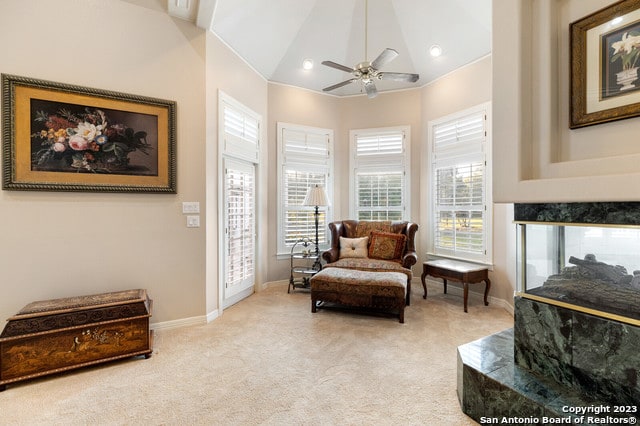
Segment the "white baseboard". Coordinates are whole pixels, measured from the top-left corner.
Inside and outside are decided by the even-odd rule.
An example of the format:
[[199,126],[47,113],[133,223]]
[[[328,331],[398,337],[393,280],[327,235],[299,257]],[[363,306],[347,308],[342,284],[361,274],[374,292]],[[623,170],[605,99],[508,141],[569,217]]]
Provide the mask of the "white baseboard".
[[207,314],[206,318],[206,322],[208,323],[214,320],[219,317],[219,310],[217,309]]
[[[205,317],[205,316],[192,317],[176,320],[153,323],[149,325],[152,330],[165,330],[179,328],[187,326],[197,325],[201,325],[205,324],[211,320],[208,320],[210,314]],[[217,310],[215,311],[216,315],[213,319],[217,316]]]

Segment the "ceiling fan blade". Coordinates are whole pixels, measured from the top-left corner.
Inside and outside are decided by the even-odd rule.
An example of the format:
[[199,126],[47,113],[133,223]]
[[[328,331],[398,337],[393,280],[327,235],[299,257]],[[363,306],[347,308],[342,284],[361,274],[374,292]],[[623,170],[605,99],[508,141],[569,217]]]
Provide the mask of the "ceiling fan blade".
[[371,63],[371,67],[377,70],[384,66],[386,64],[390,62],[398,56],[398,52],[395,49],[387,48]]
[[332,61],[323,61],[322,64],[326,66],[330,67],[343,71],[351,73],[354,72],[354,69],[334,62]]
[[364,83],[364,87],[366,92],[369,99],[375,98],[378,93],[375,84],[371,81],[367,83]]
[[324,91],[330,91],[344,86],[358,80],[357,78],[354,78],[350,79],[322,89]]
[[388,80],[404,82],[416,82],[419,78],[419,74],[406,73],[388,72],[380,72],[377,77],[383,80]]

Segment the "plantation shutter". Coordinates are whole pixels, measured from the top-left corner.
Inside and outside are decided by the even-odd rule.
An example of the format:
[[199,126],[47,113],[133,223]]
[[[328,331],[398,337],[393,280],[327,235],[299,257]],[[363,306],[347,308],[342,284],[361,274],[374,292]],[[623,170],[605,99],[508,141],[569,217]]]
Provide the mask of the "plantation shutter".
[[[330,146],[330,136],[325,133],[317,133],[312,131],[283,128],[281,145],[283,162],[282,167],[282,201],[283,209],[281,229],[284,247],[290,247],[299,239],[305,237],[315,239],[315,210],[302,205],[309,187],[316,185],[322,186],[327,192],[331,165]],[[320,245],[327,245],[327,216],[328,206],[319,206],[319,228],[318,240]]]
[[232,157],[247,160],[257,164],[259,148],[258,146],[259,136],[259,121],[255,118],[248,115],[228,104],[224,102],[222,103],[223,111],[224,134],[223,147],[224,153]]
[[482,258],[486,253],[487,238],[486,227],[486,164],[485,153],[486,131],[485,127],[486,119],[484,110],[433,126],[433,143],[434,249],[436,253],[465,258]]
[[253,283],[255,266],[255,177],[254,165],[227,161],[225,171],[226,209],[227,235],[227,257],[226,286],[229,293],[234,294],[231,289],[242,288],[244,282]]
[[403,219],[406,210],[405,201],[406,181],[405,160],[405,132],[400,130],[363,132],[355,134],[354,159],[355,212],[358,220],[387,220],[398,221]]

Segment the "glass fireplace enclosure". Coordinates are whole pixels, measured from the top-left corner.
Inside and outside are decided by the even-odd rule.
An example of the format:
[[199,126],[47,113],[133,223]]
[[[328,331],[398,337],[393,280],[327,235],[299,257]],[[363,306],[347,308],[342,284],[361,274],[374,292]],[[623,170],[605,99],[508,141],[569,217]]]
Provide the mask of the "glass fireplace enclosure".
[[516,219],[518,243],[517,248],[518,275],[517,292],[520,296],[640,326],[640,226],[626,224],[622,225],[581,223],[520,221]]

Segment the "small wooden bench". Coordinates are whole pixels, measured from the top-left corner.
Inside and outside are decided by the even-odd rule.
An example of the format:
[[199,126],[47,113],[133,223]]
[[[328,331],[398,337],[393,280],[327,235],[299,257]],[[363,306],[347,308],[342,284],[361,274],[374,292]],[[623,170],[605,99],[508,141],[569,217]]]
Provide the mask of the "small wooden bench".
[[485,281],[484,302],[485,306],[488,306],[488,295],[491,285],[488,275],[488,267],[481,265],[464,262],[460,261],[444,259],[434,260],[423,262],[423,272],[421,276],[422,285],[424,290],[423,298],[426,299],[427,295],[427,289],[425,279],[427,275],[437,278],[442,278],[444,286],[444,293],[447,294],[447,280],[457,281],[463,283],[464,291],[464,312],[467,312],[468,296],[468,285]]
[[365,271],[342,268],[329,267],[322,270],[310,278],[311,298],[311,310],[314,314],[318,307],[325,307],[319,305],[319,302],[328,302],[350,307],[367,308],[397,312],[400,323],[404,323],[404,312],[407,296],[407,275],[401,272],[373,271]]

